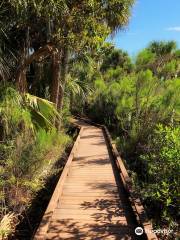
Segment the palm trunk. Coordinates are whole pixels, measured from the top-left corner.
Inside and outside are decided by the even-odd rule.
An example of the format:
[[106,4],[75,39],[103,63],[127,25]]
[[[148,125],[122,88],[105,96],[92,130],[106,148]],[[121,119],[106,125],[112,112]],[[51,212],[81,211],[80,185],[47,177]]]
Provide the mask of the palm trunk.
[[[18,90],[22,93],[25,93],[27,90],[27,82],[26,75],[27,69],[26,67],[22,69],[21,67],[20,67],[17,72],[17,77],[16,81]],[[27,58],[29,57],[29,27],[26,30],[26,35],[25,42],[23,43],[22,54],[21,52],[20,66],[22,66]]]
[[61,112],[63,105],[64,90],[66,82],[67,67],[68,63],[68,49],[69,48],[65,47],[62,49],[61,64],[60,78],[59,93],[58,106],[58,110]]
[[19,66],[20,66],[17,71],[16,76],[16,86],[19,92],[21,93],[25,93],[27,89],[26,71],[26,67],[22,68],[21,66],[23,66],[26,58],[26,49],[24,45],[21,55],[21,57]]
[[26,72],[26,68],[18,70],[16,77],[16,86],[19,92],[21,93],[25,93],[27,91],[27,87]]
[[42,64],[44,63],[36,62],[34,65],[34,75],[32,79],[31,88],[31,93],[34,95],[38,96],[39,92],[38,93],[38,88],[40,84],[42,75]]
[[[60,79],[59,84],[59,92],[58,103],[57,107],[60,113],[62,113],[63,102],[64,96],[64,91],[66,82],[66,78],[68,66],[68,48],[69,47],[65,46],[62,48],[61,63]],[[61,123],[60,121],[58,129],[59,128],[60,130]]]
[[51,93],[51,97],[50,98],[51,100],[55,105],[57,109],[58,104],[59,92],[59,84],[60,68],[60,54],[59,52],[55,52],[53,55],[52,60],[52,82]]

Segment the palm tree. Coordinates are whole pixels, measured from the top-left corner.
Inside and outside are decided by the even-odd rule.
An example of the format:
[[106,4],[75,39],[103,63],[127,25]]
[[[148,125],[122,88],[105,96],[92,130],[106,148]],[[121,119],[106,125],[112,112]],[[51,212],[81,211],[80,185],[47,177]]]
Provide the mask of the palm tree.
[[175,52],[177,48],[177,45],[175,41],[167,41],[169,42],[161,41],[155,41],[151,43],[147,49],[151,52],[155,54],[155,60],[153,64],[153,72],[156,74],[158,74],[158,70],[161,68],[174,57]]
[[158,42],[159,41],[155,41],[151,43],[148,48],[154,53],[158,56],[163,56],[173,54],[177,48],[177,43],[174,41],[170,41],[166,42],[162,41]]

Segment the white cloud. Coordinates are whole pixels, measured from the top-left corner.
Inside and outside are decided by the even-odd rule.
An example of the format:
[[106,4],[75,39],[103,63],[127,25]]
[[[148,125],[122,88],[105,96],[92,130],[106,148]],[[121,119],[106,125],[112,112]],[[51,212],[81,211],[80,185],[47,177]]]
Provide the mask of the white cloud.
[[168,31],[173,31],[180,32],[180,26],[175,26],[177,27],[171,27],[165,29]]

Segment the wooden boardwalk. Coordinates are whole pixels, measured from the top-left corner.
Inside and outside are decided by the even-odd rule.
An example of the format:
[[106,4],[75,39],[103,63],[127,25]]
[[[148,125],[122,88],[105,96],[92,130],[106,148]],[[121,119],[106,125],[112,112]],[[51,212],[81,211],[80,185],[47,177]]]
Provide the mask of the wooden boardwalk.
[[38,230],[37,231],[34,239],[39,240],[51,239],[55,240],[62,239],[76,240],[80,239],[84,240],[117,239],[139,239],[134,234],[134,230],[137,225],[135,218],[127,197],[122,183],[113,160],[112,154],[108,146],[103,130],[97,127],[85,124],[81,130],[81,135],[78,141],[78,146],[72,159],[67,164],[64,176],[61,177],[61,181],[57,187],[43,219]]

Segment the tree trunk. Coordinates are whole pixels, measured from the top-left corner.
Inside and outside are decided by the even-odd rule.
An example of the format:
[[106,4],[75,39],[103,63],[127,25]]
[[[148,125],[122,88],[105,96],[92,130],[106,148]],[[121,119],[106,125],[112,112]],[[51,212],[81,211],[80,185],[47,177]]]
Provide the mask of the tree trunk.
[[58,104],[59,92],[59,85],[60,69],[60,53],[58,52],[54,52],[53,56],[52,57],[52,80],[51,91],[51,95],[50,99],[55,105],[57,109]]
[[34,64],[34,78],[33,78],[31,90],[32,94],[37,96],[38,95],[38,91],[37,91],[39,84],[41,80],[41,63],[37,62]]
[[60,78],[59,93],[58,106],[58,110],[61,111],[62,109],[63,104],[64,90],[66,82],[67,67],[68,63],[68,49],[69,48],[65,47],[62,49],[61,64]]
[[[16,78],[16,83],[17,89],[20,90],[18,91],[22,93],[26,92],[27,86],[26,71],[26,66],[22,69],[19,68],[17,71]],[[20,60],[20,64],[18,65],[23,66],[26,58],[26,51],[25,44],[22,49]]]
[[[69,47],[65,46],[62,48],[61,59],[61,68],[60,75],[59,88],[59,92],[58,103],[57,107],[60,113],[62,113],[63,101],[64,95],[64,91],[66,82],[66,78],[68,66],[68,48]],[[61,121],[58,128],[60,129],[61,125]]]
[[23,69],[18,71],[16,77],[16,84],[17,88],[20,93],[25,93],[27,91],[27,87],[26,72],[26,68]]

